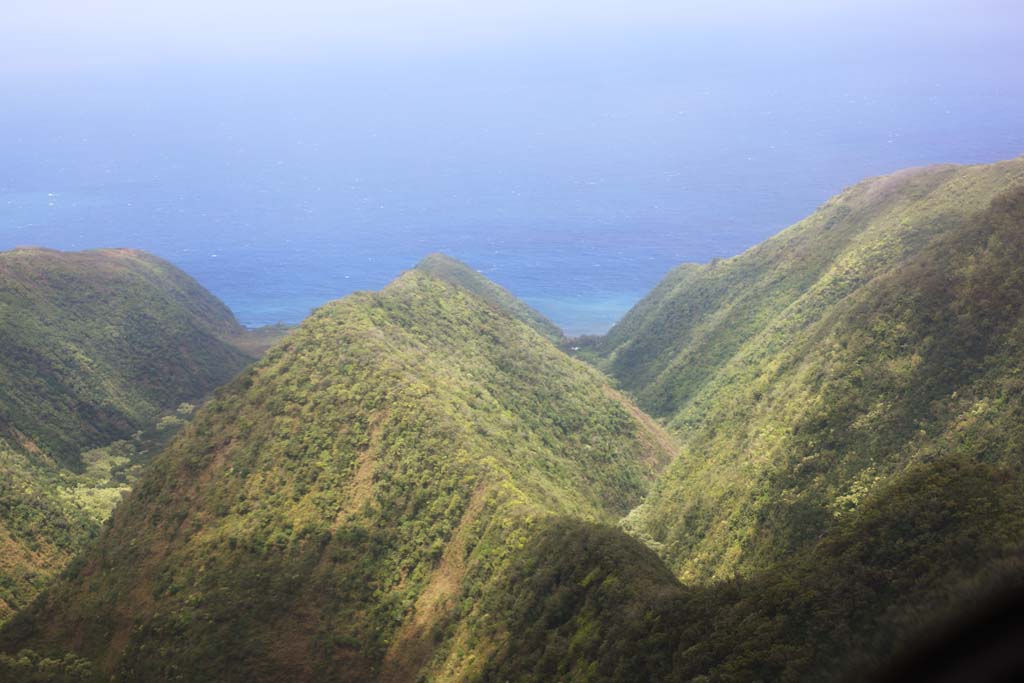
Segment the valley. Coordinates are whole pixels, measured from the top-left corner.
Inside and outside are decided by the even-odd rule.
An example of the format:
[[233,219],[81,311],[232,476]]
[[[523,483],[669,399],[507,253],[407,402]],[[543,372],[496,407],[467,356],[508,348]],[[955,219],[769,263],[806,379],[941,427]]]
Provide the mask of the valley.
[[873,680],[932,631],[972,605],[1024,586],[1024,168],[1023,158],[989,165],[928,167],[864,181],[831,199],[806,219],[739,256],[676,268],[605,336],[567,340],[553,323],[467,265],[435,253],[379,291],[356,293],[320,307],[297,328],[246,332],[223,305],[181,272],[145,253],[120,250],[71,254],[28,249],[0,254],[0,307],[4,351],[0,377],[2,547],[0,674],[12,680],[427,681],[624,681]]

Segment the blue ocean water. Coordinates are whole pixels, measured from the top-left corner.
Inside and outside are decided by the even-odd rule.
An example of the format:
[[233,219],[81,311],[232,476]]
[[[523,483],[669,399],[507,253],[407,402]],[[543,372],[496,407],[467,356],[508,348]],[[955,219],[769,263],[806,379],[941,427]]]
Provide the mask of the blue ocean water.
[[313,307],[356,290],[379,288],[430,252],[441,251],[463,260],[541,310],[571,334],[602,333],[675,264],[737,254],[813,211],[826,198],[865,177],[920,164],[988,162],[1024,154],[1024,79],[1018,62],[928,54],[922,61],[898,64],[852,60],[815,64],[796,56],[757,67],[749,60],[694,61],[692,54],[661,64],[664,53],[654,51],[608,62],[589,54],[578,69],[540,66],[389,66],[372,69],[334,64],[123,71],[56,83],[26,78],[10,86],[0,117],[0,248],[31,244],[63,249],[127,246],[150,250],[182,267],[229,304],[247,326],[300,321]]

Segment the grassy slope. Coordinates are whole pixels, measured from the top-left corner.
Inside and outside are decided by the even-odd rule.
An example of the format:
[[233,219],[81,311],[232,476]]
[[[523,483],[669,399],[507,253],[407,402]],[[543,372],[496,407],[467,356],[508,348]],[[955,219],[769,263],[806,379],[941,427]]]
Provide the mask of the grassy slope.
[[183,401],[194,400],[231,378],[249,359],[224,340],[243,331],[228,309],[187,275],[160,259],[134,250],[108,250],[68,253],[39,249],[19,249],[0,254],[0,346],[5,350],[0,362],[0,432],[16,431],[67,466],[77,467],[79,451],[127,436]]
[[229,311],[187,275],[155,257],[128,249],[69,253],[40,249],[17,249],[0,255],[0,518],[0,623],[31,598],[97,532],[100,523],[126,486],[126,471],[138,449],[128,442],[109,449],[112,442],[152,428],[156,419],[187,400],[196,400],[238,372],[251,359],[227,341],[246,336]]
[[496,643],[474,637],[490,617],[476,608],[544,519],[560,515],[611,524],[640,500],[655,473],[670,456],[671,444],[591,368],[564,355],[538,333],[478,297],[421,271],[411,271],[378,294],[357,294],[324,307],[204,407],[116,511],[111,528],[36,605],[13,620],[2,637],[5,649],[72,650],[96,661],[99,669],[134,679],[282,679],[414,680],[419,669],[439,677],[462,677],[480,669]]
[[1024,404],[1019,386],[1024,328],[1024,159],[986,166],[918,169],[867,181],[834,198],[810,218],[740,256],[705,266],[686,266],[676,271],[600,343],[609,369],[643,406],[664,418],[683,443],[683,454],[667,471],[644,506],[630,517],[634,527],[655,539],[675,571],[687,581],[755,573],[815,542],[875,487],[897,476],[910,464],[956,455],[1020,466]]
[[427,256],[417,265],[417,269],[449,282],[468,291],[529,326],[555,344],[559,344],[564,341],[564,334],[554,323],[501,287],[466,265],[443,254],[436,253]]

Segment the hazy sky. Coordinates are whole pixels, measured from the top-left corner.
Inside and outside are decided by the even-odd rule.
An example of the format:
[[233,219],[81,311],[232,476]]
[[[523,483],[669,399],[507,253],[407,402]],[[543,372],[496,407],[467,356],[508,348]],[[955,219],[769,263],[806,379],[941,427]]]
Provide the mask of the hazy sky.
[[854,47],[887,50],[911,48],[917,38],[925,48],[938,37],[949,38],[951,51],[974,44],[981,37],[998,42],[1017,36],[1024,14],[1019,0],[770,0],[697,1],[631,0],[518,0],[514,2],[378,0],[173,0],[6,0],[0,13],[0,67],[7,73],[35,74],[46,71],[162,63],[203,63],[242,60],[298,61],[347,55],[353,59],[505,53],[536,48],[582,49],[647,34],[669,33],[678,39],[694,39],[709,36],[742,49],[752,37],[767,44],[800,40],[789,48],[835,52]]
[[804,216],[830,195],[865,177],[919,164],[988,162],[1024,153],[1024,0],[617,0],[280,0],[0,0],[0,249],[27,243],[70,249],[117,245],[141,247],[172,259],[223,297],[249,323],[300,319],[310,307],[356,288],[376,288],[430,251],[444,250],[477,266],[575,332],[601,331],[675,263],[735,254]]

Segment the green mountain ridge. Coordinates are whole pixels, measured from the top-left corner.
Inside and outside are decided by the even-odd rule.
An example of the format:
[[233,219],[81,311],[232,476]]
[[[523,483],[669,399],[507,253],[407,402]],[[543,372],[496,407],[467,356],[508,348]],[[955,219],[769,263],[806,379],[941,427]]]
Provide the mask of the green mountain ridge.
[[182,418],[174,413],[181,403],[199,400],[251,362],[251,354],[235,347],[247,334],[226,307],[191,278],[165,261],[136,250],[110,249],[73,253],[37,248],[22,248],[0,253],[0,449],[0,623],[25,604],[97,533],[100,523],[129,484],[150,441],[158,441],[157,422],[165,432]]
[[560,328],[547,318],[483,275],[457,260],[442,254],[435,253],[427,256],[415,268],[448,282],[471,293],[532,328],[540,334],[557,345],[564,341],[564,335]]
[[839,194],[807,219],[738,257],[674,270],[603,339],[581,340],[583,356],[598,364],[637,405],[611,386],[606,375],[557,349],[563,337],[512,295],[454,259],[434,254],[380,292],[355,294],[325,306],[206,403],[146,472],[101,534],[42,596],[0,630],[0,677],[52,671],[69,680],[290,680],[547,682],[871,680],[918,639],[989,595],[1024,585],[1024,158],[992,165],[928,167],[865,181]]
[[[739,257],[675,270],[611,332],[587,349],[645,409],[663,417],[684,448],[622,526],[668,561],[668,573],[634,542],[599,527],[569,523],[554,526],[538,546],[525,552],[492,611],[505,615],[508,649],[493,658],[485,680],[545,681],[702,680],[871,680],[916,638],[995,592],[1024,589],[1024,527],[1022,523],[1024,394],[1021,389],[1024,288],[1024,159],[986,166],[924,168],[866,181],[831,200],[811,217]],[[576,549],[555,559],[553,547]]]
[[1024,232],[1024,158],[992,165],[917,169],[863,182],[829,201],[811,217],[740,256],[701,267],[686,266],[673,273],[599,343],[607,370],[651,413],[663,417],[684,448],[637,515],[638,527],[662,546],[671,565],[683,578],[700,580],[761,571],[814,541],[872,489],[912,464],[957,454],[1020,465],[1017,376],[1023,359],[1020,354]]
[[125,437],[183,401],[194,400],[227,381],[250,360],[226,340],[244,332],[228,309],[189,277],[166,262],[138,250],[114,249],[75,253],[25,247],[0,254],[0,343],[5,351],[0,368],[0,433],[19,432],[41,449],[74,468],[79,451]]
[[95,662],[99,671],[125,679],[324,680],[344,674],[349,680],[411,680],[420,672],[441,678],[467,676],[485,663],[478,656],[494,646],[475,639],[475,624],[489,621],[472,596],[488,594],[540,520],[560,515],[612,524],[641,500],[656,472],[674,455],[674,445],[593,369],[565,355],[540,334],[490,302],[421,270],[408,272],[379,293],[359,293],[318,309],[307,321],[204,406],[115,513],[111,527],[45,597],[13,620],[3,635],[5,646],[73,652]]

